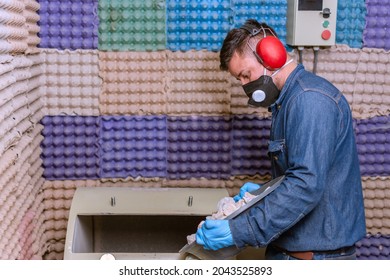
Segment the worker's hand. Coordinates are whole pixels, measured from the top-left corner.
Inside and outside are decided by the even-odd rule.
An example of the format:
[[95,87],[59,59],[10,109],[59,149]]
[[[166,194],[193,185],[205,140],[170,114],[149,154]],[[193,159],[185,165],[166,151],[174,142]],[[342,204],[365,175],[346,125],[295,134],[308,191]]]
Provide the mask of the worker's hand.
[[255,183],[250,182],[246,182],[241,188],[239,193],[235,196],[233,198],[235,202],[236,202],[243,198],[246,192],[251,192],[256,190],[260,188],[260,185],[259,185]]
[[205,249],[210,250],[216,250],[234,245],[233,239],[229,225],[228,220],[216,220],[206,219],[202,226],[197,230],[196,237],[196,242],[200,245],[202,245]]

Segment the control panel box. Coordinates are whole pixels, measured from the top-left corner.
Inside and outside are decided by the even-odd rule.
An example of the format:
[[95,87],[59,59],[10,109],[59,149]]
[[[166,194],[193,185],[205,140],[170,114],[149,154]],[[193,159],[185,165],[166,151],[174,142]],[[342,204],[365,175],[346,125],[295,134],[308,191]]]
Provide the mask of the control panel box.
[[303,47],[308,46],[331,46],[335,44],[336,35],[337,5],[338,5],[337,0],[288,0],[287,11],[287,32],[286,43],[291,46]]

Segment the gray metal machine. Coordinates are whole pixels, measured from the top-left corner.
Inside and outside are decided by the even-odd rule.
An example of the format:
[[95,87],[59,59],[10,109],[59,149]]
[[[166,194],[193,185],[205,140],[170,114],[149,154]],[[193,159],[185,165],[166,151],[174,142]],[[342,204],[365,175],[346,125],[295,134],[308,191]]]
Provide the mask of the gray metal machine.
[[[258,258],[264,253],[258,251],[250,252],[250,248],[242,251],[234,247],[212,252],[205,250],[195,242],[187,246],[187,236],[195,233],[200,222],[217,210],[217,203],[223,198],[229,196],[227,189],[191,188],[149,188],[99,187],[84,187],[77,189],[74,195],[69,215],[64,254],[64,260],[81,259],[202,259],[215,259],[250,258]],[[282,179],[280,177],[264,185],[255,193],[257,197],[226,218],[232,218],[249,209],[279,185]]]
[[198,225],[206,216],[215,211],[217,202],[222,198],[228,196],[227,189],[175,188],[149,188],[99,187],[83,187],[76,190],[72,202],[69,215],[64,254],[64,259],[98,259],[109,257],[116,259],[181,259],[179,251],[186,242],[187,235],[194,233]]

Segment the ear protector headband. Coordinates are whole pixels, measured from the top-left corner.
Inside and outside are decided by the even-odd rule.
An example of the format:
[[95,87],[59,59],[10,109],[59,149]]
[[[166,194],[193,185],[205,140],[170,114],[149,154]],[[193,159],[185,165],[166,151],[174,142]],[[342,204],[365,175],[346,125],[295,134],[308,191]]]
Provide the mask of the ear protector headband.
[[[283,44],[273,33],[271,29],[262,27],[259,29],[252,25],[248,24],[244,24],[241,28],[249,32],[251,38],[257,35],[262,31],[264,35],[262,39],[260,39],[256,46],[256,50],[253,50],[249,43],[248,45],[252,50],[254,54],[257,59],[263,66],[269,70],[273,71],[278,69],[282,67],[286,63],[287,57],[287,53],[285,48]],[[275,36],[267,36],[265,29],[267,29]]]

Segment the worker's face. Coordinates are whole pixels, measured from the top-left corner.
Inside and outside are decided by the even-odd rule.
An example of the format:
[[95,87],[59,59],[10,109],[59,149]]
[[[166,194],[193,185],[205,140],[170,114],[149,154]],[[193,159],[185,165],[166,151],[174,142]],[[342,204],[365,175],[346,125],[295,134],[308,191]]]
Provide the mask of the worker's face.
[[245,55],[245,53],[240,55],[235,51],[230,61],[228,67],[229,72],[241,82],[244,91],[248,98],[248,105],[252,107],[264,107],[266,108],[272,105],[277,99],[280,93],[280,92],[274,83],[271,75],[267,75],[266,70],[263,65],[259,62],[253,54]]
[[264,74],[264,68],[257,60],[254,55],[248,54],[242,53],[244,54],[239,54],[235,52],[232,57],[228,65],[228,70],[233,77],[240,81],[242,85],[244,85],[259,78],[260,76]]

